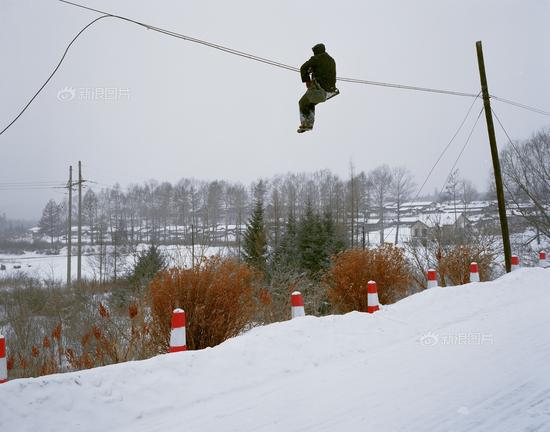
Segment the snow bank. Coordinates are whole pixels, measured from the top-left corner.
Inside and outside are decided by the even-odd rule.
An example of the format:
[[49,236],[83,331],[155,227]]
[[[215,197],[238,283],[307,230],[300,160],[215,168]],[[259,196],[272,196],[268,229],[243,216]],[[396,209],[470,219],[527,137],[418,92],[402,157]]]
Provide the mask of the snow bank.
[[424,291],[371,315],[358,313],[320,318],[306,317],[255,329],[214,348],[159,356],[150,360],[34,379],[15,380],[0,386],[0,431],[167,431],[176,429],[187,431],[496,431],[550,430],[550,269],[522,269],[493,282]]

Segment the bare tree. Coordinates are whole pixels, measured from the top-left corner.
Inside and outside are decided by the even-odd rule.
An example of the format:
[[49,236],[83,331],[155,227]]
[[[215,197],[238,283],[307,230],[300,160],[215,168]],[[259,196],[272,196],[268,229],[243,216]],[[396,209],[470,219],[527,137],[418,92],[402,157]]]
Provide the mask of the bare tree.
[[479,198],[479,193],[471,181],[464,179],[462,179],[459,186],[461,191],[462,199],[464,207],[464,212],[467,212],[470,204],[475,200]]
[[395,201],[396,207],[396,218],[395,241],[396,246],[399,240],[399,232],[402,207],[403,203],[409,200],[414,190],[415,186],[411,172],[406,167],[397,167],[392,170],[392,176],[391,193],[392,197]]
[[39,227],[41,233],[50,237],[51,248],[53,248],[54,244],[54,238],[60,235],[63,231],[63,224],[62,207],[53,200],[49,200],[45,207],[41,218],[39,222]]
[[350,245],[352,249],[355,245],[355,221],[357,217],[358,200],[359,194],[358,195],[357,179],[355,173],[355,168],[352,161],[350,161],[349,168],[349,174],[348,191],[350,223],[350,229],[351,233],[350,238]]
[[502,170],[507,194],[515,210],[523,216],[531,225],[546,236],[550,238],[550,130],[543,130],[538,132],[526,141],[508,145],[501,153]]
[[378,213],[379,218],[380,244],[384,243],[385,238],[384,234],[385,220],[385,204],[391,191],[392,177],[392,172],[388,165],[381,165],[370,172],[369,176],[372,185],[373,197]]
[[454,210],[455,224],[457,220],[457,196],[459,193],[460,177],[458,168],[454,170],[451,172],[447,179],[445,186],[444,186],[447,197],[453,204]]

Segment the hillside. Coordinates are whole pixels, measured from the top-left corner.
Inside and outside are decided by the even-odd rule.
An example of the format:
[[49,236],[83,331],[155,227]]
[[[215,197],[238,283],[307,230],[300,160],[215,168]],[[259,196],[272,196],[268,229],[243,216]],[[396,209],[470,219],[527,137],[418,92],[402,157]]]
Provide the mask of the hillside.
[[211,349],[158,356],[152,359],[73,373],[13,381],[0,386],[0,431],[168,431],[366,431],[550,431],[550,269],[521,269],[492,282],[429,290],[407,298],[372,315],[357,313],[319,318],[307,317],[257,328]]

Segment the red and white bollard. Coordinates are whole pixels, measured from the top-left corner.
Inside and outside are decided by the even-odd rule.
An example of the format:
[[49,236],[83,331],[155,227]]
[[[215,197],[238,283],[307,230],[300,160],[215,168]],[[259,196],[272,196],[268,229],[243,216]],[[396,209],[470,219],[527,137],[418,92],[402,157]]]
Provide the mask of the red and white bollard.
[[539,261],[538,263],[539,267],[545,268],[547,265],[547,256],[545,251],[540,251],[539,254]]
[[186,344],[186,330],[185,326],[186,324],[185,313],[183,309],[177,308],[173,312],[171,323],[170,347],[169,350],[170,353],[184,351],[187,349]]
[[294,291],[291,295],[291,317],[292,319],[305,316],[305,312],[303,298],[301,292],[297,291]]
[[511,258],[511,269],[512,271],[516,270],[520,268],[520,261],[518,256],[516,255],[512,255]]
[[480,282],[479,272],[478,270],[478,266],[477,262],[472,262],[470,265],[470,282]]
[[427,278],[428,282],[427,283],[427,287],[428,289],[436,287],[438,287],[437,275],[435,270],[433,269],[429,269],[427,273]]
[[4,336],[0,335],[0,384],[7,382],[8,375],[7,374],[6,348]]
[[376,282],[371,280],[372,281],[368,281],[367,290],[367,313],[373,313],[379,310],[379,301]]

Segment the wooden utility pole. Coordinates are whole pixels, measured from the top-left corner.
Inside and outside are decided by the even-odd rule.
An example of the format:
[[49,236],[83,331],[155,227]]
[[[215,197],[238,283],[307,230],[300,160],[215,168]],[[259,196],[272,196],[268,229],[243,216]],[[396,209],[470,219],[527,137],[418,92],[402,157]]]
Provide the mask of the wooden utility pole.
[[194,268],[195,264],[195,237],[194,228],[194,224],[192,224],[191,227],[191,233],[192,251],[192,268]]
[[77,281],[80,285],[81,279],[81,271],[82,251],[82,247],[81,243],[82,239],[82,186],[83,180],[82,176],[81,161],[79,161],[78,164],[79,177],[78,180],[78,225],[77,248]]
[[490,145],[494,171],[499,213],[504,251],[506,272],[511,272],[511,251],[505,199],[498,152],[495,134],[492,112],[490,102],[490,96],[488,88],[484,62],[482,46],[482,41],[477,41],[476,45],[482,92]]
[[67,287],[70,287],[71,283],[71,265],[72,233],[72,191],[73,187],[72,174],[72,165],[69,168],[69,180],[67,185],[69,194],[68,199],[68,206],[67,229]]

